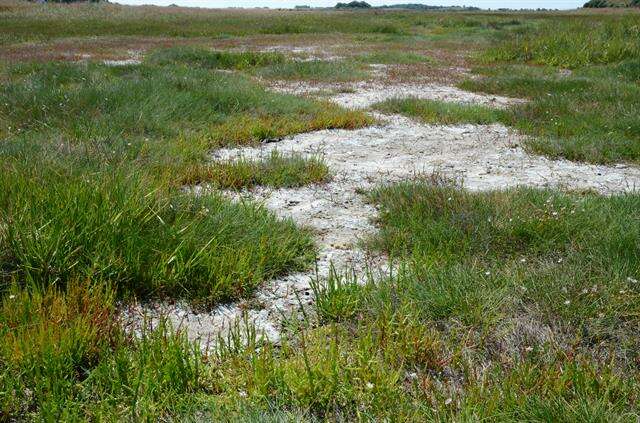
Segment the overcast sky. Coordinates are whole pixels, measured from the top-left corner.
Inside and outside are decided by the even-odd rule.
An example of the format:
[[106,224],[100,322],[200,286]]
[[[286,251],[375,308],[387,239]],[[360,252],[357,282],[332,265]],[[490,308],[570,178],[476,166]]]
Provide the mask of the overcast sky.
[[[150,4],[162,5],[177,4],[182,6],[223,8],[232,7],[261,7],[284,8],[299,5],[308,5],[320,7],[334,6],[337,1],[347,2],[350,0],[117,0],[118,3],[133,5]],[[541,8],[570,9],[582,6],[586,0],[522,0],[518,1],[500,0],[465,0],[461,1],[451,0],[436,0],[430,1],[408,0],[371,0],[367,2],[373,5],[407,3],[421,3],[433,5],[464,5],[495,9],[504,7],[509,8]]]

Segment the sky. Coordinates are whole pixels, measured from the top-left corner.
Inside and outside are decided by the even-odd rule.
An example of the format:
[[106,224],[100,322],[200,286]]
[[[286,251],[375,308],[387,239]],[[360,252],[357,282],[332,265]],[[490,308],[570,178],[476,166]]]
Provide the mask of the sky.
[[[350,0],[114,0],[119,3],[133,5],[152,4],[164,6],[174,4],[182,6],[219,8],[236,7],[243,7],[250,8],[254,7],[289,8],[298,5],[308,5],[318,7],[334,6],[339,1],[346,2]],[[485,9],[510,8],[514,9],[527,8],[532,9],[539,8],[570,9],[582,6],[586,0],[522,0],[518,1],[500,0],[432,0],[428,1],[412,0],[368,0],[367,2],[373,5],[408,3],[421,3],[433,5],[463,5],[479,7]]]

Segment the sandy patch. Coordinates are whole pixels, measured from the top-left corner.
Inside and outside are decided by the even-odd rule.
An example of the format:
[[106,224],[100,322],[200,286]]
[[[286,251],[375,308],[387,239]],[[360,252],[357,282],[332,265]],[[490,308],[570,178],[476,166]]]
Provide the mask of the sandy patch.
[[351,109],[365,109],[376,103],[395,98],[412,98],[445,101],[469,104],[478,104],[500,108],[523,102],[523,100],[499,96],[477,94],[465,91],[449,86],[434,84],[394,84],[390,85],[378,82],[368,81],[354,83],[334,84],[314,84],[306,82],[295,82],[282,81],[272,83],[271,86],[274,90],[285,93],[299,95],[312,95],[323,92],[329,92],[336,93],[330,99],[341,106]]
[[[186,304],[139,304],[128,308],[123,314],[125,324],[130,330],[141,331],[145,315],[147,324],[156,324],[163,315],[187,333],[190,339],[201,341],[204,345],[244,318],[273,342],[278,342],[284,317],[293,315],[302,306],[312,304],[311,285],[314,278],[326,279],[333,265],[338,271],[348,269],[361,277],[363,272],[385,273],[387,266],[383,257],[371,257],[359,248],[360,241],[376,231],[371,222],[376,215],[375,207],[366,203],[360,192],[381,184],[408,179],[420,173],[437,172],[463,180],[464,187],[471,190],[488,190],[519,186],[556,187],[567,189],[590,189],[605,194],[636,190],[640,185],[640,169],[624,165],[604,166],[576,163],[565,160],[553,160],[528,154],[521,146],[525,138],[512,130],[500,125],[462,125],[452,126],[424,125],[401,116],[376,115],[382,124],[356,130],[327,130],[293,136],[276,143],[268,143],[255,148],[224,149],[212,152],[212,160],[267,156],[273,150],[323,156],[335,176],[330,183],[294,189],[277,189],[259,188],[229,195],[237,201],[247,198],[260,202],[280,216],[293,218],[296,222],[314,230],[320,252],[316,269],[267,282],[252,298],[230,306],[221,306],[207,313],[195,313]],[[416,97],[504,107],[519,100],[468,93],[455,88],[435,85],[402,85],[386,87],[365,83],[356,87],[356,92],[338,94],[330,99],[348,108],[364,108],[376,102],[395,97]],[[283,92],[308,93],[319,88],[300,84],[293,88],[279,87]],[[208,188],[194,187],[196,195]]]

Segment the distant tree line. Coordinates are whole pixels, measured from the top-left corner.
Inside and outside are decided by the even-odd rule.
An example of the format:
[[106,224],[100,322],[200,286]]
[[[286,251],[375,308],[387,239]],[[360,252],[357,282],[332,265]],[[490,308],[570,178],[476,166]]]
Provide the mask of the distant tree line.
[[383,5],[376,8],[383,9],[396,9],[419,10],[458,10],[473,11],[477,11],[482,10],[478,7],[466,6],[451,6],[431,5],[411,3],[407,3],[403,4]]
[[640,0],[614,1],[616,0],[591,0],[584,4],[584,8],[605,8],[626,7],[640,7]]
[[412,3],[396,4],[373,7],[364,1],[354,1],[347,3],[337,3],[335,7],[337,9],[367,9],[371,8],[380,9],[395,9],[418,10],[453,10],[476,11],[481,9],[477,7],[465,6],[452,6],[430,5]]
[[364,1],[352,1],[348,3],[337,3],[335,7],[337,9],[366,9],[371,8],[371,5]]
[[90,2],[95,3],[103,1],[105,2],[108,0],[30,0],[30,1],[38,3],[65,3],[86,2]]

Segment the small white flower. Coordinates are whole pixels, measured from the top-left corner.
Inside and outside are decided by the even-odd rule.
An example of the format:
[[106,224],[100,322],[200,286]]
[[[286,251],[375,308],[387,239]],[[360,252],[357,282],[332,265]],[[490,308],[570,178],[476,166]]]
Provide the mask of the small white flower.
[[526,258],[521,258],[520,261],[521,263],[525,263],[526,262]]
[[14,294],[10,295],[9,294],[9,299],[15,299],[16,297],[16,295],[12,295]]
[[247,392],[245,391],[239,391],[239,396],[245,398],[247,397]]
[[563,258],[559,258],[558,261],[558,263],[562,263],[563,262]]
[[418,378],[418,374],[415,372],[411,372],[406,374],[406,377],[411,380],[414,380]]
[[374,386],[375,385],[370,382],[368,382],[367,381],[366,388],[370,390],[373,389]]
[[485,274],[487,276],[488,276],[492,273],[490,271],[486,271]]
[[629,283],[638,283],[638,280],[635,279],[631,277],[628,277],[627,280]]
[[565,305],[569,305],[570,304],[570,300],[565,300],[564,303]]
[[452,398],[447,398],[444,403],[446,405],[448,405],[452,403]]

